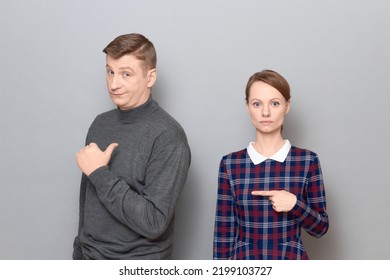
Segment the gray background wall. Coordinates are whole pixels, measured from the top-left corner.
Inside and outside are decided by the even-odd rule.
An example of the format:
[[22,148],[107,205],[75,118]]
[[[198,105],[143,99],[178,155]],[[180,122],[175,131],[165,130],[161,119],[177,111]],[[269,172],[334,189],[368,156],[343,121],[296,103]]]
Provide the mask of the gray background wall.
[[254,137],[254,130],[247,115],[244,100],[244,87],[251,73],[267,68],[276,70],[287,78],[292,88],[292,109],[286,121],[284,134],[294,145],[311,149],[319,154],[325,179],[331,230],[320,240],[304,234],[304,242],[312,259],[389,259],[390,197],[388,162],[390,151],[388,147],[389,132],[390,42],[390,2],[386,0],[354,1],[329,0],[325,1],[302,0],[290,1],[219,0],[159,1],[107,1],[85,0],[79,1],[3,0],[0,5],[0,60],[1,64],[0,91],[0,259],[71,259],[73,239],[77,229],[80,172],[74,161],[74,153],[82,147],[88,127],[96,114],[114,108],[106,92],[103,47],[115,37],[124,33],[141,32],[152,40],[158,51],[158,80],[153,92],[155,99],[180,122],[187,132],[193,156],[189,177],[177,210],[174,259],[211,259],[218,164],[224,154],[244,148]]

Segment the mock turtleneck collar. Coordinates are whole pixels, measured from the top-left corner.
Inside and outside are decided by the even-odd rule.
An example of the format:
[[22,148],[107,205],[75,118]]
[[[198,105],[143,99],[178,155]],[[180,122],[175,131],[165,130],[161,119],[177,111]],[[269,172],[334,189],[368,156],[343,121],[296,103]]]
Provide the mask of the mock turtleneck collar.
[[117,107],[117,111],[118,119],[123,123],[133,123],[138,121],[138,120],[154,111],[158,106],[158,103],[150,96],[148,100],[143,104],[135,108],[130,109],[126,110],[122,110],[118,108]]

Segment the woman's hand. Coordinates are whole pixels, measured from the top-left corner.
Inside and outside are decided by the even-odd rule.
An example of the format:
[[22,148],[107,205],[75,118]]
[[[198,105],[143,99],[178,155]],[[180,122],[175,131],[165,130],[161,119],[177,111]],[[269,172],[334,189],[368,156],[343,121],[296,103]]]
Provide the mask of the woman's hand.
[[257,195],[268,197],[268,198],[272,205],[272,207],[275,211],[280,212],[287,212],[291,210],[295,205],[297,200],[297,197],[293,194],[284,190],[277,191],[273,190],[275,191],[252,191],[252,195],[259,196]]

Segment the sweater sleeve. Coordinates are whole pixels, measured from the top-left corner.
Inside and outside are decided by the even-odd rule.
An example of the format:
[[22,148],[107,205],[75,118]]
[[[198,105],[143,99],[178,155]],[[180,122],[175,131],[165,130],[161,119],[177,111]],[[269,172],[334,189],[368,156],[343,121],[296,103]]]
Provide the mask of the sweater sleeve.
[[80,242],[79,237],[79,235],[84,224],[84,210],[85,200],[86,184],[87,178],[85,174],[82,174],[82,176],[80,186],[79,207],[79,217],[78,234],[75,238],[74,240],[73,247],[73,251],[72,258],[75,260],[83,259]]
[[234,252],[234,248],[236,233],[237,226],[235,210],[230,186],[228,176],[223,158],[220,163],[218,179],[218,187],[216,208],[213,247],[213,259],[230,259]]
[[110,170],[107,166],[99,168],[89,175],[89,179],[95,187],[101,201],[112,215],[123,224],[127,226],[137,233],[150,239],[156,239],[162,235],[170,224],[174,215],[175,208],[186,179],[190,163],[190,151],[188,146],[183,141],[157,142],[150,158],[145,175],[145,185],[141,193],[136,192],[128,185],[126,181],[120,178]]
[[318,156],[315,156],[313,161],[311,162],[307,178],[307,187],[302,197],[298,197],[296,205],[292,209],[293,214],[297,217],[302,227],[311,235],[315,237],[321,237],[327,232],[329,225],[328,216],[326,210],[326,200],[322,172]]

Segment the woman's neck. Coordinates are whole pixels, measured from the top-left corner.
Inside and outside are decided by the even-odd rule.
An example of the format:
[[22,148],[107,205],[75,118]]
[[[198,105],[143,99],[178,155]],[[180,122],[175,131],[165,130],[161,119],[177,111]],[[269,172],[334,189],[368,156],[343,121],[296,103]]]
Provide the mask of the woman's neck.
[[282,133],[272,134],[263,134],[257,133],[256,138],[256,139],[253,145],[256,151],[262,155],[266,157],[269,157],[273,155],[283,146],[285,142],[281,134]]

